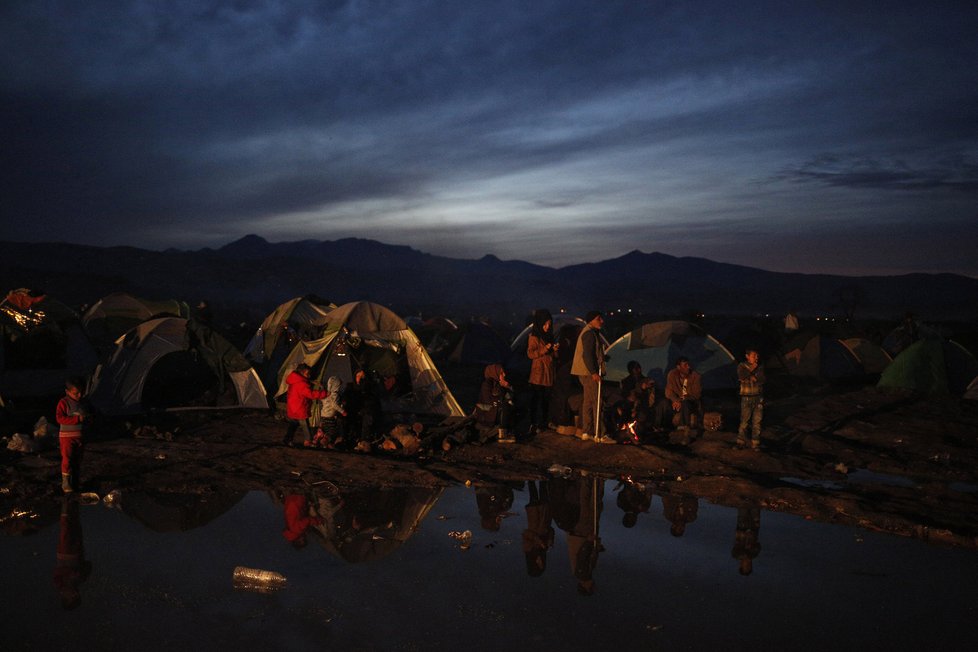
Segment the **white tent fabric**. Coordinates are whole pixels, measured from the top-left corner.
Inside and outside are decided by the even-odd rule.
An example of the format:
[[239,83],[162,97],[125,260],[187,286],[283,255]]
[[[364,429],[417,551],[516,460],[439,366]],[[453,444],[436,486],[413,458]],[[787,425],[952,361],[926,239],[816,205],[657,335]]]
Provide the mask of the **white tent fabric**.
[[424,347],[402,319],[383,306],[363,301],[343,305],[328,313],[324,337],[316,340],[298,342],[279,370],[276,397],[284,395],[288,389],[284,378],[302,362],[317,370],[317,377],[326,378],[336,374],[345,384],[353,381],[354,359],[362,351],[389,352],[395,356],[405,356],[410,380],[410,392],[395,400],[386,401],[384,407],[387,412],[415,412],[456,416],[464,416],[463,411],[444,381]]

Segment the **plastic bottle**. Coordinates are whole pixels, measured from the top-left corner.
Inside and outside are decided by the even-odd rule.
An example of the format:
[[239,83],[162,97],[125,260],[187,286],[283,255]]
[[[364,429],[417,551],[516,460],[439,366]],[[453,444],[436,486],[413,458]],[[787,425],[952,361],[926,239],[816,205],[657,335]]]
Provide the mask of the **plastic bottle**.
[[233,572],[233,586],[238,589],[261,591],[270,591],[282,589],[286,586],[287,581],[286,577],[279,573],[272,571],[252,568],[241,566],[236,566]]

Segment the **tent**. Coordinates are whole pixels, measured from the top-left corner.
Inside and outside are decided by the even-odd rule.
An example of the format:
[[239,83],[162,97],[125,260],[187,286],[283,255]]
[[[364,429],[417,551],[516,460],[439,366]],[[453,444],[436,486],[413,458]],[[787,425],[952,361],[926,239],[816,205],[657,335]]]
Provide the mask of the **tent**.
[[891,357],[895,357],[915,342],[921,339],[927,339],[940,338],[941,336],[937,329],[919,322],[906,320],[891,331],[883,340],[881,346]]
[[978,401],[978,375],[969,384],[964,393],[963,398],[970,400]]
[[244,407],[249,408],[268,408],[265,390],[256,372],[233,346],[214,331],[191,320],[174,317],[164,317],[145,322],[135,327],[117,341],[115,349],[107,361],[98,367],[92,379],[90,397],[96,407],[108,414],[134,413],[151,409],[174,409],[195,407],[212,408]]
[[448,361],[459,364],[471,364],[486,365],[496,363],[504,364],[508,359],[510,352],[509,344],[488,324],[478,321],[473,321],[459,328],[455,336],[451,350],[447,357]]
[[62,303],[41,293],[22,288],[10,291],[0,304],[0,391],[6,396],[43,396],[60,394],[64,389],[65,378],[72,376],[87,377],[94,370],[98,360],[97,354],[83,329],[77,313]]
[[281,304],[266,317],[244,350],[244,356],[253,363],[266,387],[274,387],[277,383],[277,372],[297,340],[312,340],[320,338],[327,323],[326,315],[337,306],[312,294],[301,297],[297,297]]
[[978,362],[973,355],[962,346],[952,340],[932,339],[925,339],[916,342],[902,351],[882,373],[878,386],[882,388],[895,388],[912,390],[927,394],[964,394],[969,385],[978,374]]
[[[578,336],[585,323],[581,318],[565,313],[552,314],[555,342],[563,342],[563,353],[572,354]],[[529,337],[532,330],[532,324],[525,327],[514,339],[510,346],[510,353],[506,368],[511,375],[528,375],[531,365],[530,361],[526,355]],[[566,343],[570,342],[569,353]]]
[[865,374],[879,374],[892,362],[892,357],[879,345],[867,339],[863,338],[854,337],[841,340],[842,343],[856,359]]
[[82,324],[87,334],[102,356],[112,352],[116,340],[138,324],[156,317],[169,316],[189,318],[190,314],[189,306],[184,302],[173,300],[150,300],[136,297],[126,293],[113,293],[102,298],[89,308],[82,317]]
[[686,321],[676,320],[648,323],[627,333],[611,344],[607,351],[608,358],[606,380],[619,381],[628,376],[627,365],[630,360],[638,361],[647,375],[655,380],[659,387],[665,388],[666,376],[681,355],[687,357],[690,361],[692,368],[702,375],[704,389],[730,388],[736,386],[736,361],[727,348],[697,325]]
[[863,375],[864,371],[855,355],[839,340],[823,334],[814,334],[807,332],[794,335],[785,344],[779,357],[773,359],[768,363],[771,368],[783,367],[790,375],[830,380]]
[[382,401],[383,410],[388,413],[436,414],[446,416],[463,416],[463,412],[420,341],[401,318],[385,307],[369,302],[360,301],[342,305],[327,314],[322,338],[309,341],[298,341],[278,371],[275,398],[287,393],[286,376],[302,362],[314,369],[314,377],[324,384],[328,377],[336,375],[346,384],[352,382],[355,371],[362,369],[383,381],[388,390]]
[[441,496],[443,488],[413,487],[375,488],[343,494],[341,501],[337,496],[316,497],[317,511],[323,518],[321,523],[311,526],[320,534],[323,546],[332,554],[350,563],[374,561],[384,558],[402,546],[417,530],[421,523]]

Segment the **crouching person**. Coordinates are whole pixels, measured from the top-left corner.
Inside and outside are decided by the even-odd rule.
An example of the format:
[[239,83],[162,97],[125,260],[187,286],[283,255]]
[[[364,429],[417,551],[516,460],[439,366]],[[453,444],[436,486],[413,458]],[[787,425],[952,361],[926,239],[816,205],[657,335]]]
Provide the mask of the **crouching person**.
[[484,371],[484,377],[474,415],[478,424],[482,429],[489,430],[496,429],[498,443],[515,443],[516,439],[510,432],[513,424],[514,410],[512,386],[506,379],[505,369],[499,364],[489,364]]

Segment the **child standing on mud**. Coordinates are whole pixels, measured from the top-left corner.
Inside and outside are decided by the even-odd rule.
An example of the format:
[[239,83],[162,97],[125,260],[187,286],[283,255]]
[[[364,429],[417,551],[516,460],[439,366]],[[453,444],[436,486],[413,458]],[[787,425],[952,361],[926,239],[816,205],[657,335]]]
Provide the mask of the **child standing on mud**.
[[65,395],[56,406],[56,421],[60,425],[59,440],[61,456],[62,488],[64,493],[72,493],[78,489],[80,478],[80,470],[83,453],[83,438],[85,423],[91,419],[91,409],[88,402],[84,397],[83,382],[77,378],[68,378]]
[[346,417],[347,413],[340,399],[340,394],[342,386],[341,378],[332,375],[327,382],[327,397],[321,402],[321,431],[317,434],[315,442],[319,447],[332,447],[341,442],[343,434],[340,425],[340,417]]
[[763,415],[763,386],[765,382],[765,376],[763,367],[759,362],[759,355],[757,351],[748,348],[745,354],[745,360],[738,365],[737,372],[740,387],[741,413],[736,444],[740,447],[746,446],[747,427],[751,426],[751,448],[756,451],[761,447],[761,423]]
[[312,437],[309,428],[308,421],[311,410],[311,401],[326,398],[328,391],[321,389],[313,389],[310,382],[311,368],[305,363],[298,365],[285,380],[288,385],[286,418],[289,424],[282,444],[292,447],[295,431],[300,428],[304,435],[303,445],[307,447],[313,447]]

